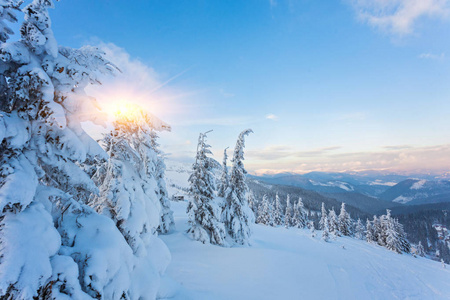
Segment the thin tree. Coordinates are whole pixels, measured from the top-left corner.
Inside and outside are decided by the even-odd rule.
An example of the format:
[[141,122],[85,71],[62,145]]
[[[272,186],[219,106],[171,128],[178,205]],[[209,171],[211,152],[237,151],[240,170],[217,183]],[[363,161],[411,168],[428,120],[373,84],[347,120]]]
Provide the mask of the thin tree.
[[288,228],[292,225],[292,208],[290,202],[290,196],[288,193],[286,203],[285,220],[285,227]]
[[273,213],[274,224],[277,226],[278,226],[282,225],[283,221],[282,209],[279,197],[277,192],[275,200],[275,205]]
[[230,185],[230,190],[227,196],[223,214],[223,218],[227,232],[232,239],[237,244],[245,245],[249,243],[249,239],[251,235],[251,230],[250,225],[253,218],[252,212],[248,206],[246,195],[248,188],[245,179],[246,173],[243,162],[244,158],[245,136],[246,136],[253,132],[250,128],[240,133],[234,151],[232,161],[233,165],[231,170]]
[[227,163],[228,156],[227,155],[227,151],[228,147],[224,149],[222,172],[221,179],[218,190],[218,196],[221,197],[226,197],[227,191],[229,187],[229,177]]
[[219,245],[226,245],[226,236],[225,229],[219,218],[220,214],[218,205],[214,201],[215,188],[214,177],[212,170],[212,158],[207,156],[211,154],[210,147],[206,142],[207,134],[211,131],[204,133],[200,133],[198,141],[196,160],[193,166],[193,171],[189,178],[190,188],[189,192],[190,196],[187,212],[189,217],[189,225],[188,234],[194,239],[204,243],[209,243]]
[[359,217],[356,223],[355,230],[355,236],[358,240],[359,239],[363,240],[365,237],[364,231],[364,227],[360,219]]
[[325,240],[323,241],[328,242],[329,240],[329,235],[328,222],[328,218],[326,214],[325,215],[324,226],[322,232],[322,240]]
[[319,222],[319,228],[320,230],[324,230],[326,224],[328,227],[328,220],[327,211],[326,211],[324,203],[322,201],[321,210],[321,218]]

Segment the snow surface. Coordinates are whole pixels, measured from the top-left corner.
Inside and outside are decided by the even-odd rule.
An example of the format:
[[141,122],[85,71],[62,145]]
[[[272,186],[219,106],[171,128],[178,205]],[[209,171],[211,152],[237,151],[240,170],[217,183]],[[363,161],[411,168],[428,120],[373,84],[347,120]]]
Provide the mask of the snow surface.
[[317,181],[310,180],[311,184],[318,186],[337,187],[346,191],[354,191],[354,189],[350,184],[343,182],[338,181],[334,182],[331,181],[326,183],[317,182]]
[[386,182],[379,179],[377,179],[377,180],[369,182],[367,183],[370,185],[374,185],[389,186],[393,186],[397,184],[399,182]]
[[165,177],[167,189],[169,196],[169,198],[175,195],[180,195],[187,196],[188,179],[192,170],[192,163],[182,163],[169,160],[165,160],[166,168]]
[[440,263],[423,258],[415,258],[407,254],[400,255],[373,244],[352,238],[342,237],[328,243],[321,240],[321,231],[316,232],[316,237],[312,238],[309,230],[279,227],[275,228],[262,225],[255,225],[250,247],[225,248],[201,243],[189,239],[186,233],[187,227],[186,202],[172,202],[177,231],[172,234],[161,237],[171,251],[172,259],[166,274],[180,284],[168,283],[173,292],[163,292],[160,296],[166,295],[172,299],[319,299],[450,299],[450,265],[445,270]]
[[425,180],[420,180],[416,182],[409,188],[412,190],[417,190],[422,188],[423,186],[427,181]]
[[411,197],[407,197],[402,195],[400,196],[399,196],[392,201],[394,202],[404,204],[405,204],[413,200],[413,198]]

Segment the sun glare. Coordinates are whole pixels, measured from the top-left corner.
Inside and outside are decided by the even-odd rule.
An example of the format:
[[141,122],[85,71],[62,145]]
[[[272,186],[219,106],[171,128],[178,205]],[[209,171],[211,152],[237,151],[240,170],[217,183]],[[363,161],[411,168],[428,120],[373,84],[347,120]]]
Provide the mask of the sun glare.
[[115,103],[111,109],[113,118],[117,121],[122,122],[136,121],[137,120],[143,116],[143,108],[140,106],[134,103],[124,101],[120,101],[120,102]]

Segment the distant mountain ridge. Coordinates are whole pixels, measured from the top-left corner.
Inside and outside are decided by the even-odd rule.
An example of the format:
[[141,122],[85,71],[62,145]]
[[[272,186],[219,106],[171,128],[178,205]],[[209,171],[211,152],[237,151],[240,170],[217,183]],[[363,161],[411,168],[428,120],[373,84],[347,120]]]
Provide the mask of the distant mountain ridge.
[[450,181],[446,180],[441,180],[433,181],[422,179],[407,179],[388,189],[379,196],[382,200],[411,205],[418,204],[427,204],[445,202],[450,202]]
[[332,173],[313,172],[301,175],[297,174],[291,175],[286,175],[274,177],[262,177],[249,175],[250,177],[265,182],[273,184],[288,185],[299,187],[321,193],[334,193],[357,192],[369,196],[375,197],[382,193],[390,187],[398,182],[407,178],[400,175],[391,175],[380,178],[377,177],[353,175],[344,173]]

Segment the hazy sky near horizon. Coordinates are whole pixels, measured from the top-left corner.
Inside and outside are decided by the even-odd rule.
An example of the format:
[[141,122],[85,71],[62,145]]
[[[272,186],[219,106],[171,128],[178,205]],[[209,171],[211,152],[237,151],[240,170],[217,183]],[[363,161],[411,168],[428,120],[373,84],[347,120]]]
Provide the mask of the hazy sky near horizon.
[[416,171],[444,172],[450,168],[450,0],[345,0],[341,1],[287,0],[206,1],[202,0],[179,1],[143,0],[130,1],[110,0],[58,1],[51,13],[55,35],[60,45],[76,47],[88,44],[100,45],[124,72],[89,91],[104,105],[119,100],[137,102],[171,125],[172,133],[162,133],[161,143],[164,149],[174,159],[189,161],[193,159],[198,133],[213,129],[209,137],[216,159],[222,161],[223,147],[233,147],[239,131],[251,127],[255,132],[247,138],[246,168],[253,173],[289,171],[293,172],[380,169],[409,172]]

